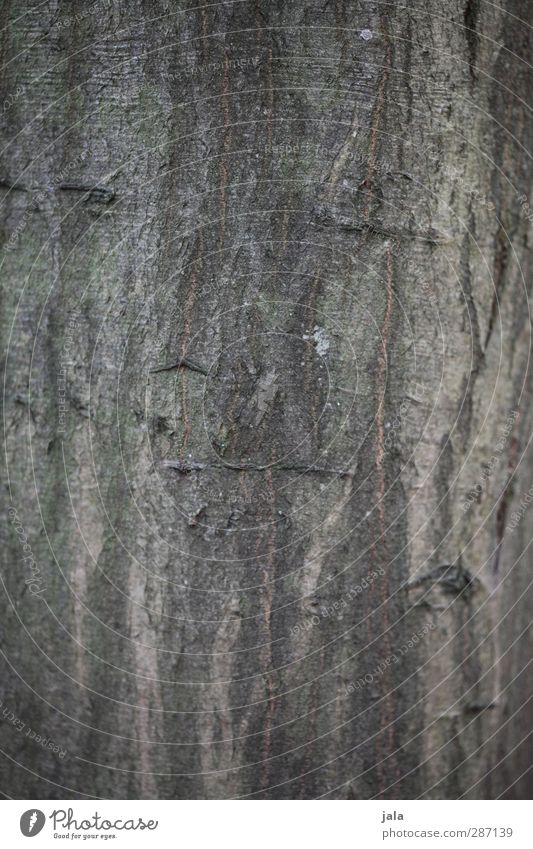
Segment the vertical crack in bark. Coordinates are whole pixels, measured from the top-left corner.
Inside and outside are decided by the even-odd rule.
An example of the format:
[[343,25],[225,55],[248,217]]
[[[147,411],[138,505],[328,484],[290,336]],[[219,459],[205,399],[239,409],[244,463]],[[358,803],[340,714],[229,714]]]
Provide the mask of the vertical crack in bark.
[[[272,161],[271,156],[273,137],[274,92],[273,79],[273,49],[271,43],[268,48],[266,70],[265,75],[267,80],[261,83],[261,90],[266,92],[266,132],[267,142],[262,159],[261,172],[261,180],[265,180],[267,169]],[[261,67],[261,80],[263,77],[263,72]]]
[[476,243],[475,222],[472,207],[472,201],[470,198],[468,217],[469,224],[464,234],[461,255],[462,281],[464,296],[472,331],[473,364],[472,369],[472,375],[477,376],[484,354],[484,350],[481,345],[481,334],[476,304],[474,299],[472,287],[471,264],[471,246],[472,240]]
[[[308,344],[304,350],[304,376],[303,380],[304,390],[304,396],[310,398],[310,402],[311,408],[310,413],[313,430],[316,438],[317,435],[316,430],[314,426],[317,420],[317,413],[318,401],[316,393],[313,390],[312,382],[314,351],[312,344]],[[313,279],[309,296],[306,327],[305,331],[307,336],[311,336],[316,319],[316,307],[317,297],[321,282],[321,275],[318,271]]]
[[[405,85],[407,92],[407,109],[406,122],[407,126],[411,126],[413,119],[413,110],[414,96],[411,81],[412,58],[413,46],[412,18],[408,16],[406,25],[405,48],[405,57],[403,65],[403,76]],[[404,145],[403,140],[400,149],[403,158]],[[400,167],[403,171],[403,161],[400,161]]]
[[267,78],[267,134],[268,146],[269,152],[272,148],[273,124],[274,101],[273,80],[273,50],[270,44],[268,51]]
[[349,158],[353,148],[358,133],[357,114],[357,109],[354,110],[349,132],[344,141],[331,167],[329,175],[326,182],[327,186],[327,195],[331,201],[334,190],[339,180],[345,165]]
[[347,39],[345,31],[345,19],[346,15],[345,4],[345,0],[335,0],[335,13],[337,32],[337,36],[340,46],[340,52],[337,76],[338,82],[342,77],[347,47]]
[[505,227],[500,223],[496,243],[496,249],[494,257],[494,269],[493,280],[494,290],[491,304],[490,313],[484,348],[486,352],[494,328],[499,310],[499,302],[503,291],[505,271],[506,271],[508,255],[507,234]]
[[[319,671],[317,676],[313,680],[310,687],[309,708],[309,712],[310,716],[308,728],[308,741],[305,747],[305,752],[302,771],[304,776],[312,774],[314,777],[315,772],[312,768],[312,756],[316,744],[317,728],[317,721],[319,710],[319,704],[318,704],[320,689],[319,682],[323,679],[325,654],[324,645],[321,645],[318,666]],[[303,784],[304,789],[306,784]]]
[[220,233],[219,238],[220,248],[224,245],[226,226],[226,194],[228,182],[229,156],[231,145],[230,104],[229,69],[229,57],[227,47],[224,51],[223,70],[222,93],[223,123],[223,154],[221,159],[220,170],[219,199],[220,197]]
[[[213,683],[209,689],[210,697],[210,709],[199,713],[198,718],[202,770],[205,774],[205,781],[216,786],[211,789],[218,791],[206,793],[206,797],[214,798],[231,797],[237,793],[238,774],[232,770],[235,746],[232,714],[231,681],[234,674],[235,654],[231,652],[238,640],[241,628],[241,622],[238,595],[231,595],[223,610],[223,620],[216,632],[213,645],[212,664],[212,679]],[[220,739],[216,740],[219,733]]]
[[275,707],[274,693],[275,689],[272,665],[272,603],[273,597],[272,584],[275,562],[275,536],[276,532],[275,519],[275,495],[271,468],[266,470],[268,503],[269,507],[267,520],[268,524],[265,532],[267,537],[267,558],[263,573],[262,593],[263,597],[263,617],[265,636],[265,644],[263,660],[265,671],[267,702],[264,730],[260,785],[263,790],[268,786],[270,774],[270,761],[272,730]]
[[[154,645],[154,633],[146,608],[146,588],[139,579],[138,569],[131,567],[129,571],[128,591],[129,601],[129,630],[134,649],[134,666],[136,677],[137,704],[135,708],[135,724],[138,741],[141,794],[141,798],[157,798],[158,792],[152,761],[152,743],[162,708],[161,696],[157,680],[158,662],[158,652]],[[152,712],[155,708],[156,712],[152,721]]]
[[386,92],[392,64],[392,46],[384,16],[382,17],[380,28],[387,45],[385,54],[384,63],[380,77],[376,99],[372,117],[371,134],[368,156],[366,177],[364,183],[368,193],[363,213],[364,222],[368,223],[370,219],[376,164],[376,159],[379,134],[386,101]]
[[385,521],[383,501],[385,490],[385,471],[384,467],[385,449],[384,421],[385,407],[386,378],[388,359],[388,349],[393,303],[393,260],[392,247],[389,242],[387,246],[386,275],[386,305],[381,329],[382,353],[379,359],[377,378],[377,387],[379,402],[377,413],[377,435],[376,456],[378,508],[381,528],[384,533]]
[[292,183],[289,183],[288,194],[286,199],[284,202],[284,209],[282,210],[281,227],[281,243],[282,249],[279,253],[278,258],[278,268],[280,270],[287,251],[288,241],[288,232],[289,220],[292,210],[292,205],[294,201],[294,187]]
[[[387,559],[386,538],[386,522],[384,502],[386,487],[385,456],[385,430],[384,426],[385,410],[386,381],[389,355],[389,345],[394,293],[393,288],[394,269],[392,244],[388,243],[387,247],[385,280],[386,286],[386,304],[381,329],[382,350],[379,359],[377,373],[377,387],[378,407],[376,417],[376,496],[378,511],[378,529],[377,534],[380,540],[381,553],[378,553],[376,542],[372,542],[371,553],[373,564],[378,565]],[[377,771],[381,795],[387,784],[385,775],[384,764],[387,754],[394,751],[393,729],[394,709],[391,694],[388,690],[381,706],[383,727],[387,729],[387,744],[380,746],[377,740],[378,758],[378,767]],[[391,657],[391,641],[389,627],[388,602],[388,578],[386,574],[380,584],[381,591],[379,600],[382,611],[380,627],[383,633],[384,653],[386,658]],[[396,772],[399,779],[399,770],[396,758],[393,758]]]
[[513,492],[513,476],[517,463],[518,454],[520,445],[518,435],[522,414],[522,407],[518,404],[517,411],[517,416],[515,420],[512,432],[507,472],[507,480],[500,499],[496,515],[496,549],[493,562],[493,572],[497,574],[499,570],[501,551],[504,539],[508,511]]
[[473,82],[477,81],[477,73],[476,69],[477,55],[479,44],[479,36],[477,30],[477,26],[480,9],[480,0],[467,0],[464,13],[464,22],[468,53],[469,71]]
[[254,6],[256,29],[256,45],[258,49],[261,47],[262,41],[262,37],[264,26],[264,17],[260,7],[260,0],[255,0]]
[[[344,517],[344,511],[354,494],[353,489],[359,458],[356,457],[351,467],[349,475],[344,479],[340,493],[334,502],[322,523],[312,532],[308,552],[305,557],[300,585],[300,600],[304,614],[307,613],[307,605],[309,600],[314,594],[319,583],[326,564],[326,559],[334,547],[331,542],[337,535]],[[310,770],[313,742],[316,732],[318,688],[317,680],[322,680],[324,668],[324,651],[322,647],[320,654],[319,672],[310,689],[310,722],[308,728],[308,737],[310,741],[305,747],[304,768],[304,774]],[[301,656],[305,656],[312,639],[312,629],[301,634],[299,648]]]
[[[266,128],[267,142],[261,164],[261,179],[265,179],[266,172],[271,160],[270,153],[272,149],[273,131],[274,95],[273,76],[273,50],[272,40],[268,47],[267,57],[266,74],[263,73],[263,63],[261,62],[259,70],[261,82],[261,91],[266,90]],[[260,8],[260,1],[256,0],[255,7],[256,33],[257,33],[256,44],[258,52],[262,49],[262,45],[265,20]],[[266,83],[263,82],[263,76],[266,76]]]
[[207,63],[209,52],[208,29],[209,31],[208,20],[208,12],[206,7],[202,7],[200,10],[201,22],[201,33],[202,55],[203,62]]

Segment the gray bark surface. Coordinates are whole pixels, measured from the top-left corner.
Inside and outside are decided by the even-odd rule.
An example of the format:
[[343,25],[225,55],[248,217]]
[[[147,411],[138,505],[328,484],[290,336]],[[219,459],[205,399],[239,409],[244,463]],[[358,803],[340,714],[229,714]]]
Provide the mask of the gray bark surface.
[[[531,481],[530,224],[523,196],[531,197],[531,3],[427,0],[416,4],[258,0],[206,5],[142,0],[38,5],[9,0],[1,14],[1,187],[5,449],[0,700],[26,727],[0,723],[1,792],[14,798],[496,798],[526,798],[531,792],[531,514],[521,506]],[[65,751],[63,756],[26,733],[28,728]],[[30,571],[17,518],[39,573]]]

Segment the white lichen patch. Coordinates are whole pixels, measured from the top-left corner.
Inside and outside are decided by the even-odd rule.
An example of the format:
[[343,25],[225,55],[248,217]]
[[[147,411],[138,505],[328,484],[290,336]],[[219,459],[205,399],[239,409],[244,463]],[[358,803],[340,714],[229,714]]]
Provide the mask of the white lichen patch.
[[[316,325],[315,326],[312,335],[304,334],[302,335],[303,340],[308,341],[313,340],[317,354],[322,357],[326,355],[330,346],[330,342],[324,329]],[[304,365],[304,361],[302,361],[301,365]]]
[[317,354],[322,357],[326,355],[330,347],[330,342],[324,329],[319,327],[320,326],[315,326],[313,330],[313,338],[315,345]]

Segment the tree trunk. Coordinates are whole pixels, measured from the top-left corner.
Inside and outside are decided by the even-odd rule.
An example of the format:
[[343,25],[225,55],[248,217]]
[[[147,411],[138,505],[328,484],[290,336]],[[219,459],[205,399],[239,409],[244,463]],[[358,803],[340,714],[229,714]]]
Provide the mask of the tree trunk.
[[527,735],[533,730],[527,489],[532,475],[528,305],[531,165],[531,4],[524,0],[499,5],[470,0],[427,0],[422,4],[256,0],[206,5],[142,0],[36,5],[9,0],[2,13],[3,107],[2,200],[5,367],[6,520],[3,524],[1,791],[15,798],[442,798],[527,797],[532,791]]

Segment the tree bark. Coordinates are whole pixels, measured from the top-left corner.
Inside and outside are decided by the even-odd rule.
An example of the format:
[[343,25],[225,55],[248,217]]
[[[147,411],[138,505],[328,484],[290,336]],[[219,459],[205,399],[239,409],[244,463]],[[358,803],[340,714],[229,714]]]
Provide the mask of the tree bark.
[[2,661],[1,792],[15,798],[463,798],[527,797],[532,791],[528,737],[531,732],[530,521],[523,501],[531,480],[530,266],[531,112],[531,3],[427,0],[422,4],[253,0],[205,5],[144,0],[38,5],[9,0],[2,12],[2,197],[5,381]]

